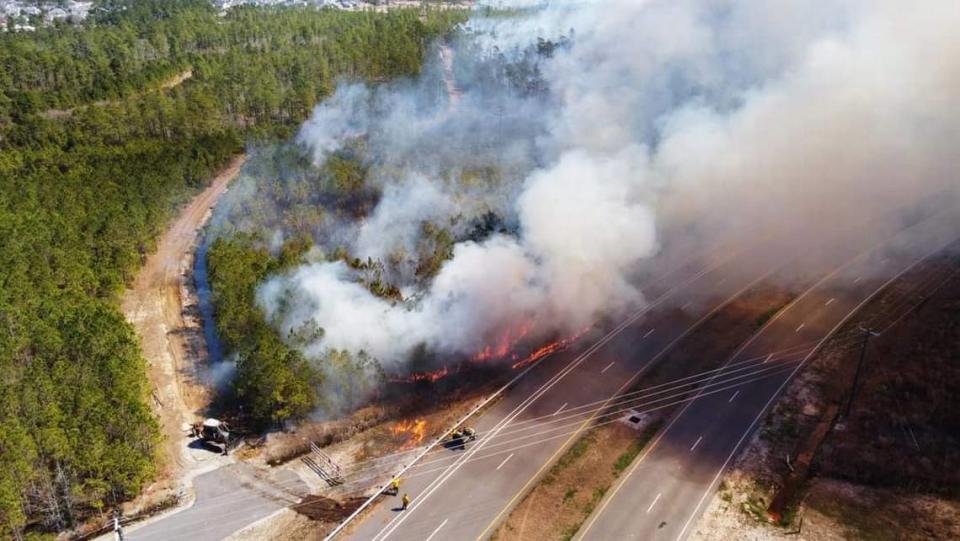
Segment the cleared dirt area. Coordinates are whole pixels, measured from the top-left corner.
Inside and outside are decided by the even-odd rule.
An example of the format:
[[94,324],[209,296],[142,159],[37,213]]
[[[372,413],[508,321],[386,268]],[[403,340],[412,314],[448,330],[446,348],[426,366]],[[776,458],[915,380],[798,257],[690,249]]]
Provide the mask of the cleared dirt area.
[[188,471],[202,465],[198,457],[215,457],[206,450],[194,452],[187,446],[185,426],[195,420],[198,412],[206,406],[209,396],[197,380],[196,368],[205,358],[206,353],[201,322],[196,306],[197,300],[193,290],[192,270],[193,254],[199,231],[211,214],[211,209],[238,173],[246,158],[239,155],[199,194],[184,208],[159,241],[156,252],[149,256],[133,284],[123,295],[121,308],[127,319],[134,325],[140,338],[142,352],[148,363],[148,373],[152,386],[153,408],[161,423],[163,438],[159,460],[158,481],[146,489],[146,497],[158,496],[167,489],[175,488]]
[[[960,382],[960,265],[956,257],[942,256],[923,263],[888,288],[839,332],[795,379],[725,478],[692,537],[697,540],[746,539],[868,539],[873,540],[960,539],[960,396],[956,391]],[[771,524],[766,510],[785,485],[798,454],[803,452],[814,452],[810,468],[790,494],[780,525]],[[849,416],[844,416],[863,342],[861,325],[882,333],[869,341],[860,385]],[[811,443],[809,435],[826,422],[829,429],[821,440]]]
[[[511,513],[494,537],[497,541],[514,540],[542,540],[571,539],[617,479],[644,450],[664,422],[680,405],[676,405],[640,414],[638,423],[627,423],[628,414],[598,415],[595,427],[589,430],[566,451],[552,468]],[[687,375],[718,367],[747,338],[781,307],[788,303],[793,295],[782,290],[761,285],[747,292],[704,321],[694,332],[684,339],[651,370],[628,393],[667,383]],[[692,386],[689,390],[691,395],[697,390]],[[620,410],[622,405],[611,409]]]

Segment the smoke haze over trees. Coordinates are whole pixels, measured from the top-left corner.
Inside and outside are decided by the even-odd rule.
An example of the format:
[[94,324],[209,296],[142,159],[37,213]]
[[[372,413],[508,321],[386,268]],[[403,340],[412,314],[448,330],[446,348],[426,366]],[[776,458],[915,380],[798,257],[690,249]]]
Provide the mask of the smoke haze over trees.
[[[431,351],[437,366],[480,355],[489,344],[573,333],[602,317],[614,317],[645,302],[636,280],[650,260],[774,233],[801,250],[832,242],[831,233],[956,187],[958,113],[955,104],[960,45],[951,35],[960,13],[949,0],[906,6],[896,1],[764,2],[611,0],[576,2],[502,2],[510,11],[478,10],[461,33],[428,51],[424,72],[415,79],[377,86],[342,84],[300,129],[294,144],[262,149],[249,168],[246,191],[240,189],[223,219],[224,231],[256,232],[262,245],[276,249],[287,239],[308,235],[317,247],[304,255],[304,265],[268,278],[257,290],[257,300],[272,325],[325,374],[324,359],[337,350],[370,355],[388,372],[405,372],[412,352]],[[901,223],[891,218],[873,227],[878,240]]]

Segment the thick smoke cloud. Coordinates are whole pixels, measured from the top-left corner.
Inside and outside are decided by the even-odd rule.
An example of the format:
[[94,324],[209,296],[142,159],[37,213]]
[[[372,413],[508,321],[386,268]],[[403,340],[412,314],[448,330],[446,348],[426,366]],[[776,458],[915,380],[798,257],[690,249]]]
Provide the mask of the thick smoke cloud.
[[[606,0],[576,2],[502,2],[521,9],[512,17],[475,17],[452,47],[453,63],[449,70],[436,50],[421,79],[376,89],[343,84],[302,129],[297,139],[318,165],[353,138],[364,137],[383,194],[371,216],[361,223],[342,226],[356,256],[385,260],[400,250],[413,251],[423,222],[449,222],[463,239],[467,222],[492,210],[504,218],[506,229],[482,239],[463,240],[430,283],[415,284],[410,269],[398,271],[408,302],[390,303],[369,293],[342,262],[316,262],[269,280],[257,293],[260,304],[284,332],[312,321],[326,332],[305,350],[317,358],[328,348],[367,352],[395,370],[421,345],[439,355],[473,355],[499,336],[522,329],[532,338],[574,332],[601,316],[616,316],[645,302],[633,277],[649,259],[687,246],[692,231],[700,245],[775,232],[804,232],[786,237],[804,247],[830,242],[832,231],[880,215],[938,190],[955,190],[960,122],[956,97],[960,82],[960,6],[952,0],[907,4],[897,1],[838,1]],[[530,84],[526,92],[502,83],[489,68],[499,58],[503,63],[531,68],[520,78]],[[496,165],[501,182],[479,185],[469,182],[468,169]]]

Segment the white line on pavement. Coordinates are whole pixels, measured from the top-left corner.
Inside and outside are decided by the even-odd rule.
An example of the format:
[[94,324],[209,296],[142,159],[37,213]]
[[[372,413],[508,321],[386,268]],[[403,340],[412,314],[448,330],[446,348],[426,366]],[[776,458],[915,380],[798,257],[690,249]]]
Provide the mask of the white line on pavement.
[[568,404],[568,403],[565,402],[564,404],[560,406],[560,408],[552,415],[555,416],[559,414],[559,413],[565,409]]
[[858,276],[855,280],[854,278],[853,284],[855,284],[861,281],[862,277],[860,276]]
[[728,403],[730,403],[739,395],[740,391],[739,389],[735,391],[728,401]]
[[763,362],[763,364],[765,364],[767,363],[773,358],[774,354],[772,353],[771,352]]
[[504,459],[497,467],[496,469],[497,471],[501,469],[503,465],[504,465],[508,462],[513,455],[514,457],[514,453],[512,453]]
[[834,302],[835,300],[836,299],[832,297],[826,302],[824,306],[828,306]]
[[600,373],[602,374],[604,373],[616,363],[614,362],[612,362],[602,369]]
[[445,519],[426,539],[425,541],[430,541],[439,531],[443,526],[447,523],[448,519]]
[[690,306],[692,302],[693,301],[688,301],[679,307],[681,308],[679,309],[683,310]]
[[658,493],[654,500],[653,501],[648,508],[646,512],[649,513],[653,508],[660,498],[662,494],[663,493]]
[[799,332],[800,330],[804,328],[805,324],[806,323],[801,323],[797,328],[795,332]]
[[651,328],[643,337],[644,338],[646,338],[650,336],[655,330],[655,328]]
[[702,440],[704,438],[701,436],[700,435],[690,449],[691,452],[693,452]]

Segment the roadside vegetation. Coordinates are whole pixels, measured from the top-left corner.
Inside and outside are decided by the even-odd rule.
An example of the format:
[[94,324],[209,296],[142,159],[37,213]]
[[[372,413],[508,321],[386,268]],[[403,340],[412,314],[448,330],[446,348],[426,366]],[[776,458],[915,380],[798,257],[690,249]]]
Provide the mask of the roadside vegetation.
[[[159,431],[145,399],[150,392],[136,336],[118,310],[118,297],[178,205],[202,188],[215,171],[243,149],[245,140],[286,136],[333,87],[338,77],[380,80],[417,73],[427,40],[448,28],[463,15],[454,11],[363,13],[291,8],[238,8],[221,17],[203,0],[113,0],[99,3],[84,26],[61,24],[29,33],[0,34],[0,255],[0,434],[0,537],[22,539],[29,532],[54,532],[69,528],[137,494],[153,475],[153,455]],[[297,413],[312,399],[301,385],[274,368],[277,364],[296,372],[301,365],[275,340],[258,352],[265,365],[252,370],[286,395],[280,415]],[[274,406],[251,397],[251,408],[258,412]]]

